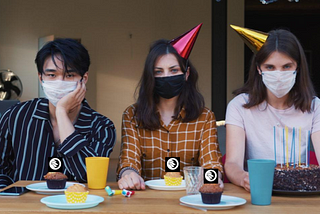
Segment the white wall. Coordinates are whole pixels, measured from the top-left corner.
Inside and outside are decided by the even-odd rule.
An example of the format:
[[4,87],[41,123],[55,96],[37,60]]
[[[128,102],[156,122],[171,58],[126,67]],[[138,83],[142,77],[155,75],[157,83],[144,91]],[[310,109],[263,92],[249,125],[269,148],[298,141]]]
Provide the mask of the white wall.
[[245,0],[228,0],[227,11],[228,11],[227,18],[227,25],[228,23],[227,32],[227,104],[234,96],[232,93],[234,90],[239,88],[243,85],[244,81],[244,45],[243,41],[239,36],[230,26],[230,24],[236,25],[244,28],[244,21],[245,13],[244,15],[245,7]]
[[204,23],[190,58],[198,70],[200,76],[199,83],[200,89],[205,98],[206,105],[211,108],[211,0],[205,0],[76,0],[0,0],[0,68],[9,68],[17,74],[23,82],[24,90],[21,100],[25,101],[38,96],[37,72],[34,60],[38,47],[38,38],[52,34],[59,37],[81,38],[82,43],[89,51],[92,63],[89,72],[88,92],[86,97],[93,108],[107,116],[114,122],[117,129],[117,144],[111,157],[118,157],[121,139],[121,118],[123,110],[129,105],[134,102],[133,93],[141,75],[146,55],[152,41],[162,38],[171,39],[181,34],[200,23]]

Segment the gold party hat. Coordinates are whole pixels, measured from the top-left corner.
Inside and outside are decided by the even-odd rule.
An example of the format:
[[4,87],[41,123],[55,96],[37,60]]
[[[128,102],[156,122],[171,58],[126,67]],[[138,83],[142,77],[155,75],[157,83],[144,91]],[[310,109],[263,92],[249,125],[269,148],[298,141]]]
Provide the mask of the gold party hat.
[[248,47],[255,53],[257,53],[263,45],[266,40],[268,36],[268,34],[263,32],[258,31],[249,29],[247,28],[243,28],[238,26],[232,25],[230,25],[240,36]]

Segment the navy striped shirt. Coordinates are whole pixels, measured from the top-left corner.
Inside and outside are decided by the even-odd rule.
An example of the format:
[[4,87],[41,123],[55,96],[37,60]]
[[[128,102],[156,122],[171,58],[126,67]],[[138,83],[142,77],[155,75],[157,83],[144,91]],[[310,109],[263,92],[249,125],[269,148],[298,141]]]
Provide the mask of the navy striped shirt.
[[25,102],[20,103],[12,107],[1,117],[0,124],[0,189],[5,187],[19,180],[44,180],[43,176],[48,172],[48,157],[62,157],[63,161],[63,173],[67,175],[70,180],[75,180],[81,182],[87,182],[86,174],[85,157],[94,156],[100,156],[109,157],[115,143],[116,137],[116,133],[114,125],[111,120],[91,109],[85,99],[77,120],[74,126],[76,130],[69,136],[58,146],[55,145],[52,127],[50,120],[48,100],[43,98],[39,98]]

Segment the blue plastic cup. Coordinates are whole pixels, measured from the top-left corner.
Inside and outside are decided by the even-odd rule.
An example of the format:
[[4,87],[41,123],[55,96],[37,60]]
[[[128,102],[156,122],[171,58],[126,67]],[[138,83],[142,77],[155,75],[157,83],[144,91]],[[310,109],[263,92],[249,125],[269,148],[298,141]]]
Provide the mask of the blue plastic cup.
[[251,203],[254,205],[269,205],[271,204],[271,200],[273,185],[275,162],[274,160],[258,159],[250,159],[247,161],[248,163],[249,179],[250,183]]

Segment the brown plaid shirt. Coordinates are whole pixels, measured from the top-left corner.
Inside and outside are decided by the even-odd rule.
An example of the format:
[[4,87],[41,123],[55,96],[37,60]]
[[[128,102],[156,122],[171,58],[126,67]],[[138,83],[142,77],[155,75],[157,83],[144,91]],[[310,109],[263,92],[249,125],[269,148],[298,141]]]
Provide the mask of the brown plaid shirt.
[[[118,177],[127,169],[132,169],[138,173],[146,180],[163,178],[165,171],[165,157],[180,157],[180,170],[183,174],[183,166],[201,165],[205,168],[216,168],[223,172],[221,156],[217,139],[217,133],[215,117],[213,112],[206,108],[202,112],[198,119],[190,122],[184,123],[179,120],[172,120],[167,126],[160,120],[161,124],[161,128],[157,130],[153,131],[148,130],[138,127],[135,116],[135,108],[133,104],[123,112],[122,133],[122,143],[119,163],[117,171]],[[180,112],[179,117],[184,117],[185,113],[184,109]]]

